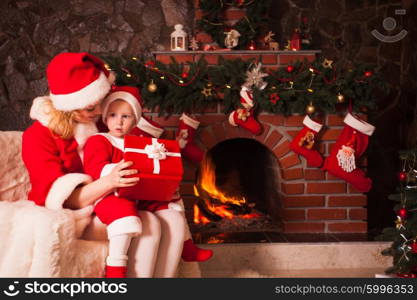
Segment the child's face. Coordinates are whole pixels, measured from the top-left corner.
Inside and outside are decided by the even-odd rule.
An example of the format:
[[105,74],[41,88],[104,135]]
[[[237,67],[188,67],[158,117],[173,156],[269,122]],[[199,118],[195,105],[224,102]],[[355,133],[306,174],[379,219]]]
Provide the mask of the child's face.
[[116,137],[123,137],[130,132],[136,123],[135,116],[131,106],[126,102],[119,99],[112,102],[109,106],[106,117],[106,124],[109,130],[110,134]]

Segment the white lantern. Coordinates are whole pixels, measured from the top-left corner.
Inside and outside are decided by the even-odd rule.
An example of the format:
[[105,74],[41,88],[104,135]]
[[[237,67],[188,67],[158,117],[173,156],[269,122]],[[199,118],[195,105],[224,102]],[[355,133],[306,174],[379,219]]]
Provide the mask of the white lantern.
[[187,34],[183,29],[183,25],[179,24],[174,25],[175,31],[171,33],[171,51],[185,51],[186,49],[186,42]]

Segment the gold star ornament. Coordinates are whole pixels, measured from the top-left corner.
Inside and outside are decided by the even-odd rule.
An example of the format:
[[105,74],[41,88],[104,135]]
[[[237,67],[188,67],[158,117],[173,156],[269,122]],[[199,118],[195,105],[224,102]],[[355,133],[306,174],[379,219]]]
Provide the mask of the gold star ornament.
[[206,97],[212,96],[212,89],[210,88],[202,88],[204,89],[200,92]]
[[324,59],[323,63],[322,64],[323,67],[326,68],[332,68],[332,65],[333,61],[332,60]]

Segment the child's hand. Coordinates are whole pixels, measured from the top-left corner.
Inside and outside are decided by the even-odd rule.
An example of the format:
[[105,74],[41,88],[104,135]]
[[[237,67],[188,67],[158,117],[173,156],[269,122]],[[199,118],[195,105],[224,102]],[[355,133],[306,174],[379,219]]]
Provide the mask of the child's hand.
[[113,188],[124,187],[130,187],[136,185],[140,179],[137,177],[128,178],[124,178],[124,176],[132,175],[138,173],[138,170],[134,169],[125,169],[129,167],[134,163],[130,161],[126,162],[122,160],[115,166],[109,176],[110,181]]

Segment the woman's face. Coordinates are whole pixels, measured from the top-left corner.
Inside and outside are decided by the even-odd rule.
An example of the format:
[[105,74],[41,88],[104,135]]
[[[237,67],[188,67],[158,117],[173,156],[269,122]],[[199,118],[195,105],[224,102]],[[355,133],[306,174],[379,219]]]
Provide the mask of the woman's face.
[[98,118],[101,114],[101,109],[100,104],[98,101],[97,103],[90,105],[85,108],[81,110],[77,110],[74,118],[77,122],[84,123],[96,122]]

